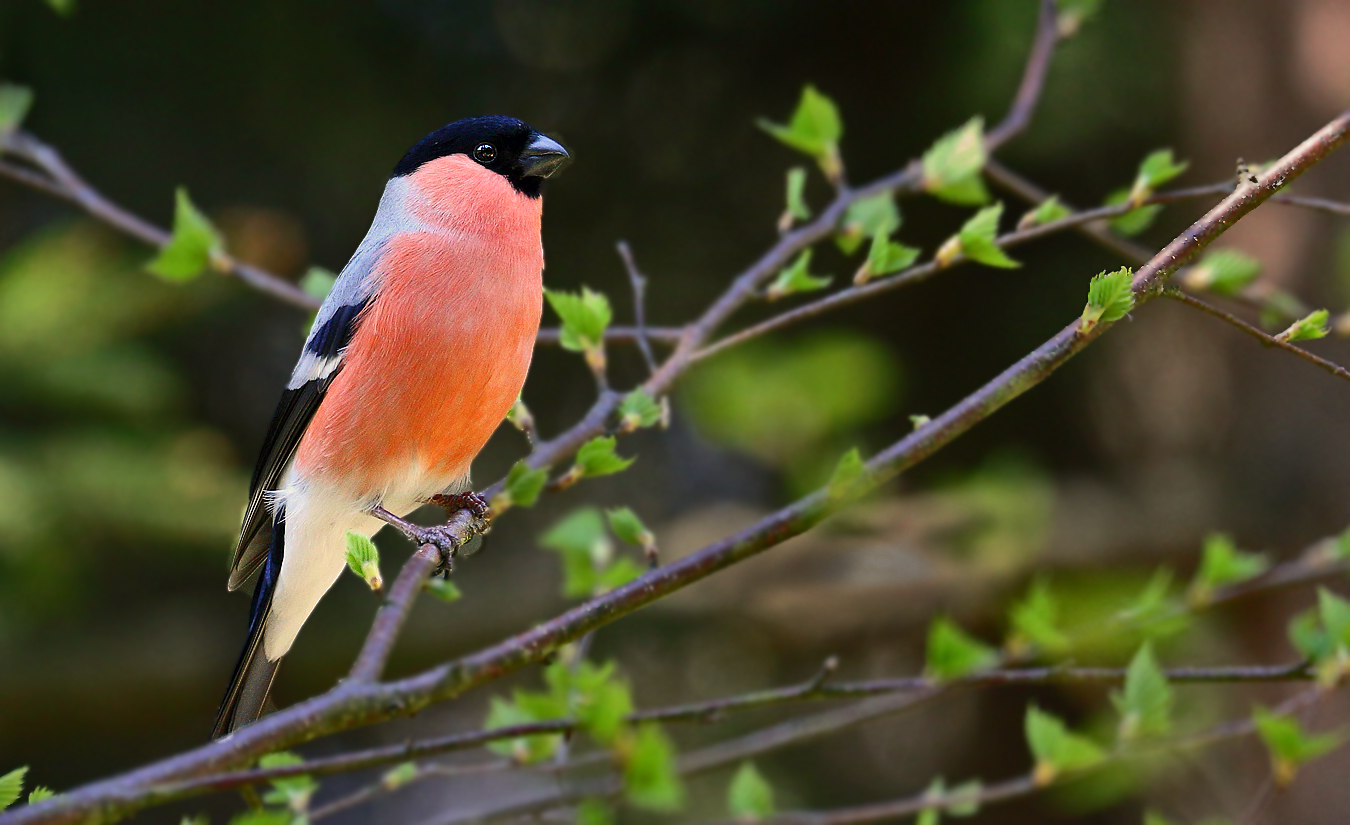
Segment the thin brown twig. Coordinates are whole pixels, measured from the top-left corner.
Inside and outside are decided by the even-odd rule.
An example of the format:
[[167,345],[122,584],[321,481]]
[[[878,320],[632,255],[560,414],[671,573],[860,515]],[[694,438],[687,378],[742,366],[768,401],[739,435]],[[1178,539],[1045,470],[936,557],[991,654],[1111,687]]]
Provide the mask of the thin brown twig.
[[[855,825],[912,816],[927,810],[942,810],[954,805],[973,805],[980,807],[1031,795],[1059,784],[1076,779],[1124,760],[1145,759],[1164,754],[1207,747],[1223,741],[1249,736],[1257,730],[1253,718],[1245,717],[1226,722],[1201,732],[1137,748],[1117,748],[1108,752],[1103,760],[1085,771],[1074,771],[1057,774],[1047,781],[1038,778],[1035,771],[984,787],[975,792],[950,791],[937,795],[927,791],[900,799],[846,808],[817,811],[785,811],[760,821],[777,825]],[[1322,689],[1314,688],[1297,694],[1276,706],[1274,711],[1281,715],[1291,714],[1326,695]]]
[[[86,182],[69,166],[58,152],[29,133],[20,131],[7,136],[5,149],[30,162],[50,176],[50,183],[61,190],[58,194],[83,209],[92,216],[150,245],[161,248],[169,243],[170,234],[113,203]],[[252,287],[284,302],[309,310],[317,309],[318,301],[297,286],[261,269],[247,265],[227,255],[215,256],[223,272],[235,276]],[[43,191],[52,191],[50,186]],[[14,179],[31,183],[20,178]]]
[[[843,289],[772,317],[764,321],[726,336],[698,350],[691,358],[695,361],[700,361],[747,341],[875,296],[881,293],[917,284],[937,274],[969,261],[964,255],[958,255],[945,265],[934,260],[911,267],[895,274]],[[1115,205],[1080,211],[1055,221],[1014,230],[996,238],[993,243],[1000,248],[1006,249],[1071,229],[1077,229],[1124,214],[1137,207],[1129,205]],[[1159,193],[1144,201],[1145,205],[1171,198],[1174,193]]]
[[[983,172],[989,179],[1031,204],[1037,205],[1049,198],[1051,194],[1005,166],[992,156],[987,160]],[[1073,227],[1081,234],[1132,263],[1140,264],[1148,260],[1151,254],[1149,250],[1131,241],[1121,238],[1099,223],[1086,223]],[[1067,208],[1074,209],[1068,202],[1061,201]]]
[[995,147],[1000,146],[1027,128],[1038,105],[1043,91],[1048,70],[1060,37],[1057,22],[1056,0],[1041,0],[1038,14],[1037,27],[1030,54],[1024,66],[1020,83],[1009,111],[1002,121],[988,135],[988,141]]
[[645,318],[645,291],[647,280],[641,273],[636,264],[629,245],[626,241],[619,241],[615,247],[622,261],[633,292],[634,314],[634,326],[636,342],[650,373],[654,373],[658,367],[647,337]]
[[[605,333],[606,344],[617,343],[629,343],[636,344],[640,338],[652,343],[667,345],[677,344],[684,334],[684,329],[677,327],[645,327],[640,334],[637,328],[632,326],[614,326],[607,329]],[[555,345],[559,343],[561,330],[555,327],[540,328],[536,342],[544,345]]]
[[463,765],[416,764],[412,776],[392,784],[387,778],[308,811],[307,821],[316,821],[358,806],[375,798],[380,795],[432,777],[459,777],[497,771],[512,767],[514,763],[507,760],[496,760],[491,762]]
[[1345,380],[1350,380],[1350,371],[1334,363],[1277,337],[1270,335],[1245,321],[1175,287],[1170,287],[1163,293],[1166,297],[1223,321],[1233,326],[1259,341],[1263,346],[1281,349],[1291,353],[1315,365],[1332,375]]

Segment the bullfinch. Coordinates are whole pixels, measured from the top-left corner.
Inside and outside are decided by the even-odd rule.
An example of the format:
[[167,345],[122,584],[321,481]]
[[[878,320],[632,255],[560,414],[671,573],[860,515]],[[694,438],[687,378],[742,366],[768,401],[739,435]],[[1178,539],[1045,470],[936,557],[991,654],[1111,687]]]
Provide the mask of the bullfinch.
[[427,501],[467,491],[470,465],[519,396],[530,363],[542,311],[541,189],[544,181],[570,158],[562,145],[512,117],[479,117],[451,123],[417,142],[394,168],[369,230],[321,306],[269,427],[256,468],[227,587],[234,591],[261,569],[253,595],[247,640],[218,713],[213,736],[219,738],[259,717],[279,666],[305,621],[344,568],[347,532],[373,536],[385,523],[370,514],[377,508],[402,517]]

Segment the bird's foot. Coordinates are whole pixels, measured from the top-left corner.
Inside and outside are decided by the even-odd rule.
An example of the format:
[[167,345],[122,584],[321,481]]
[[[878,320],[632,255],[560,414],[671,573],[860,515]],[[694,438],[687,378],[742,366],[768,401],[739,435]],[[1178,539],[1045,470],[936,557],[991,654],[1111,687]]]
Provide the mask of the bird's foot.
[[457,507],[446,524],[429,527],[420,526],[394,515],[378,505],[370,513],[394,526],[410,540],[420,546],[429,545],[437,548],[440,558],[436,575],[447,575],[453,571],[453,561],[458,555],[471,553],[490,525],[486,512],[476,512],[465,507]]
[[408,536],[419,545],[432,545],[439,551],[440,559],[434,575],[447,576],[454,570],[454,560],[463,545],[469,542],[462,537],[462,532],[447,525],[432,527],[421,527]]

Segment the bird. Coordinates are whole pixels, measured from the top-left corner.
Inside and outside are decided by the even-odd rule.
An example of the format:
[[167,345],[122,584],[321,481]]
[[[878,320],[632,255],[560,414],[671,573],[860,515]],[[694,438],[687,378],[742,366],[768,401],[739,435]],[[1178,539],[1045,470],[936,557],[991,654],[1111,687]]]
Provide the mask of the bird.
[[[246,641],[219,709],[212,736],[218,740],[261,716],[280,663],[310,614],[346,566],[346,533],[372,536],[386,523],[371,512],[401,517],[429,501],[466,494],[471,463],[518,398],[528,372],[543,306],[542,188],[545,180],[571,159],[563,145],[516,118],[486,115],[452,122],[419,140],[392,169],[370,228],[321,305],[267,431],[251,481],[249,496],[227,586],[236,591],[257,572]],[[462,500],[469,509],[484,509],[482,500],[471,496]]]

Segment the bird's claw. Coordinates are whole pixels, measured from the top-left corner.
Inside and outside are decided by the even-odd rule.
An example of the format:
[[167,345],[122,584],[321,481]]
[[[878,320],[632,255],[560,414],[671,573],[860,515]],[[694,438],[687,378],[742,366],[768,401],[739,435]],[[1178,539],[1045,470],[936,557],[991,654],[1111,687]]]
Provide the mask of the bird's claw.
[[465,540],[463,526],[451,524],[428,527],[419,527],[409,536],[420,545],[431,545],[439,551],[440,561],[436,571],[436,575],[446,576],[454,570],[454,560],[466,546],[483,533],[487,527],[487,519],[470,514],[471,518],[469,537]]

